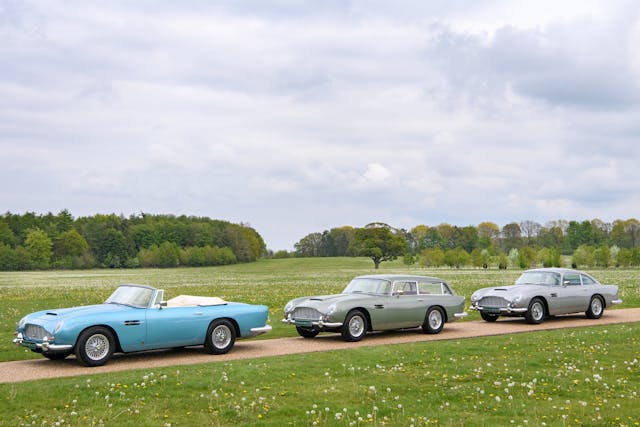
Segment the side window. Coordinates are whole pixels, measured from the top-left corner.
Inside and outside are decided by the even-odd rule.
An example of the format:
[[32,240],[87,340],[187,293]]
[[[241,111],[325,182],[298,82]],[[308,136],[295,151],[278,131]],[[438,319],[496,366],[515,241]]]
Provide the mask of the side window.
[[581,285],[580,276],[579,274],[573,273],[568,273],[570,274],[565,274],[564,279],[563,279],[565,283],[569,281],[568,285],[573,286],[577,285]]
[[416,282],[396,282],[394,285],[394,292],[398,293],[402,293],[404,295],[416,295],[417,293],[417,289]]
[[450,293],[442,283],[418,283],[418,289],[420,294],[439,294]]
[[584,285],[591,285],[596,283],[595,280],[590,277],[586,275],[582,274],[581,277],[583,286]]

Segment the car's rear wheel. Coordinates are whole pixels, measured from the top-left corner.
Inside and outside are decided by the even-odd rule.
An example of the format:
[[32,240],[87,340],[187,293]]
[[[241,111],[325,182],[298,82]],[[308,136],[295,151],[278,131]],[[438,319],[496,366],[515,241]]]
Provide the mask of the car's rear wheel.
[[212,322],[209,326],[205,340],[204,346],[207,351],[212,354],[225,354],[233,347],[236,337],[235,327],[229,320],[223,319],[219,319]]
[[110,329],[103,327],[91,327],[80,334],[75,347],[75,353],[78,360],[86,366],[94,367],[104,365],[111,357],[115,349],[115,340],[113,334]]
[[597,319],[601,317],[603,313],[604,309],[604,303],[601,297],[596,295],[591,298],[588,309],[585,313],[588,318],[593,319]]
[[299,335],[305,338],[312,338],[316,337],[319,333],[319,331],[313,328],[297,327],[296,328],[296,329]]
[[530,303],[527,311],[525,314],[525,318],[528,323],[533,324],[539,324],[543,322],[546,312],[545,306],[543,301],[539,298],[533,298]]
[[341,333],[344,340],[352,342],[360,341],[365,336],[367,329],[367,319],[363,312],[359,310],[353,310],[347,314],[345,321],[342,327]]
[[422,326],[423,332],[430,334],[436,334],[442,331],[445,322],[444,317],[444,313],[440,307],[431,307],[427,312],[424,322]]
[[484,312],[481,311],[480,314],[483,320],[489,322],[495,322],[499,317],[500,316],[496,314],[492,314]]

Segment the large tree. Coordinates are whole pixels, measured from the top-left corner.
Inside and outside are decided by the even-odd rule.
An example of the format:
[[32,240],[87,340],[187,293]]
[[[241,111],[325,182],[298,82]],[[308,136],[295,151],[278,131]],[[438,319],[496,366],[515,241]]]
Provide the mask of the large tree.
[[406,242],[402,235],[398,234],[389,225],[378,223],[368,225],[363,228],[357,228],[354,232],[354,238],[352,242],[354,253],[371,258],[374,263],[375,269],[379,268],[380,263],[397,259],[397,257],[405,254],[407,249]]

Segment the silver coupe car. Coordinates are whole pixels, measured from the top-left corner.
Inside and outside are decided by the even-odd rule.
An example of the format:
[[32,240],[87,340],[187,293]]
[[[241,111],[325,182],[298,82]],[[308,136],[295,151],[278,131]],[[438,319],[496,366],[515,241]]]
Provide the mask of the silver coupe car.
[[605,308],[621,303],[618,294],[618,285],[604,285],[585,272],[570,269],[558,268],[542,268],[528,270],[522,273],[513,286],[508,286],[483,288],[473,293],[471,297],[471,305],[470,309],[479,311],[483,319],[488,322],[494,322],[501,316],[524,316],[528,323],[539,324],[548,316],[584,312],[588,318],[596,319],[601,317]]
[[368,275],[354,278],[347,286],[341,294],[321,296],[301,297],[288,302],[284,309],[284,323],[295,325],[298,333],[304,338],[313,338],[320,332],[339,332],[346,341],[360,341],[369,331],[392,330],[421,327],[425,333],[437,334],[443,329],[444,323],[468,315],[464,310],[464,297],[456,295],[448,284],[441,279],[433,277],[406,275]]

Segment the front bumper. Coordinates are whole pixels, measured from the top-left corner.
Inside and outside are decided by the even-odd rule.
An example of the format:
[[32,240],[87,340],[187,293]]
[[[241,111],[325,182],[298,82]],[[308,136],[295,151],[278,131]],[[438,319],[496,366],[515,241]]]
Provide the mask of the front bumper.
[[469,310],[477,310],[475,311],[485,312],[489,314],[525,314],[528,310],[527,308],[505,307],[487,307],[476,305],[471,305]]
[[321,329],[327,328],[329,329],[333,329],[342,327],[343,323],[339,322],[325,322],[322,320],[313,321],[315,320],[295,320],[289,316],[289,317],[282,320],[282,323],[288,324],[292,324],[301,327],[315,327]]
[[73,349],[73,345],[63,345],[51,343],[46,339],[41,342],[37,342],[29,340],[24,339],[22,333],[18,333],[15,339],[13,339],[13,343],[19,346],[25,347],[30,349],[33,351],[41,353],[48,352],[54,353],[57,352],[69,352]]

